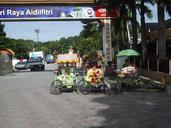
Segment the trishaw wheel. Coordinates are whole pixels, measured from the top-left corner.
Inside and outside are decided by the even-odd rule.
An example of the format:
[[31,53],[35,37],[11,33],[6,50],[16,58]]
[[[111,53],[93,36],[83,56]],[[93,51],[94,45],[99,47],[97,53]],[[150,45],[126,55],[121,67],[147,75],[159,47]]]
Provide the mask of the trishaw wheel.
[[51,85],[50,90],[50,94],[52,94],[57,95],[62,93],[62,83],[60,81],[56,81],[56,80],[52,82]]
[[82,94],[87,95],[91,92],[91,88],[89,84],[87,84],[84,80],[82,81],[81,81],[79,86],[79,90]]
[[107,95],[111,95],[119,93],[118,92],[116,89],[116,87],[108,82],[105,82],[104,91],[104,93]]
[[119,79],[117,81],[117,90],[120,94],[122,87],[122,81],[123,80]]

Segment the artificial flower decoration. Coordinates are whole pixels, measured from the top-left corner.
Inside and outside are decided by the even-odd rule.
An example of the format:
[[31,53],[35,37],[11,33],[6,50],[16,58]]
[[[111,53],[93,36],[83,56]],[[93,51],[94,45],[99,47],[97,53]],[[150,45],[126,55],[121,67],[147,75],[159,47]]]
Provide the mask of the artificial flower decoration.
[[96,86],[101,82],[103,78],[103,74],[101,69],[94,67],[90,69],[89,69],[86,76],[85,80],[89,83]]

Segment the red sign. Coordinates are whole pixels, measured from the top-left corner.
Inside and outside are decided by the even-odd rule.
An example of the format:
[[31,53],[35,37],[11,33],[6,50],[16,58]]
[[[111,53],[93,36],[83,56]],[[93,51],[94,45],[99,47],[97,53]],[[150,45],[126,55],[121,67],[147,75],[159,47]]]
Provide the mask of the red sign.
[[97,7],[96,10],[95,14],[96,12],[96,17],[110,17],[114,18],[119,17],[119,11],[115,9],[110,10],[110,11],[106,8],[102,7]]

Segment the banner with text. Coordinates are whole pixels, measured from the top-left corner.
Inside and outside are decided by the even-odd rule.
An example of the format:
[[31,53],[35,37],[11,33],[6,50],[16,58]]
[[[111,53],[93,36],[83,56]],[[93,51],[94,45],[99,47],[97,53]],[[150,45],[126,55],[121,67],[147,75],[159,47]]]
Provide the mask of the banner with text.
[[109,14],[108,11],[106,7],[97,7],[99,6],[92,7],[88,7],[82,6],[84,7],[72,6],[0,6],[0,20],[18,20],[23,19],[27,20],[32,19],[54,19],[58,20],[63,19],[65,20],[70,19],[98,19],[111,18],[115,18],[119,16],[119,13],[117,9],[113,9]]

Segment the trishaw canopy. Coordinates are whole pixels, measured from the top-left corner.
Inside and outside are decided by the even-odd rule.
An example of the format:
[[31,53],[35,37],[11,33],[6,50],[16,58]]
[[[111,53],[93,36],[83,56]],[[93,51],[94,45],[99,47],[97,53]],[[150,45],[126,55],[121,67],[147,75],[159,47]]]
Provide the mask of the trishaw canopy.
[[59,54],[57,57],[57,63],[68,63],[66,62],[71,63],[77,63],[78,62],[78,58],[77,54],[73,54],[70,53],[66,54]]

